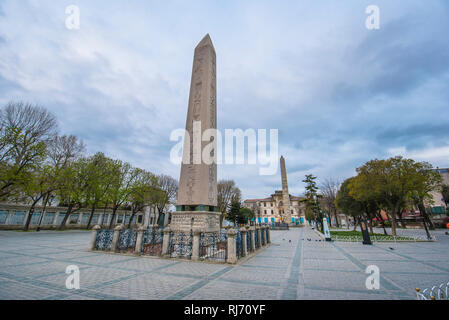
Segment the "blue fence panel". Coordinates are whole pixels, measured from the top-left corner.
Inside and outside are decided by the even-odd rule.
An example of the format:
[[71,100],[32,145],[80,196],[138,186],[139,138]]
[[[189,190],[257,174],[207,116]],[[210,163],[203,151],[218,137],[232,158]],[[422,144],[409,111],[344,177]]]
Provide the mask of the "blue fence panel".
[[76,224],[78,223],[79,215],[80,214],[71,214],[69,217],[69,224]]
[[53,222],[55,215],[55,213],[46,213],[42,221],[42,225],[51,225]]
[[242,233],[239,231],[237,231],[236,238],[236,250],[237,258],[240,258],[244,256],[243,239]]
[[250,233],[248,230],[246,239],[247,241],[247,249],[248,251],[252,251],[252,240],[251,231]]
[[99,214],[94,214],[92,218],[91,225],[95,225],[98,224],[99,220]]
[[259,244],[259,235],[258,237],[259,231],[258,233],[256,229],[255,234],[255,246],[257,249],[260,245]]
[[142,246],[141,250],[142,254],[153,256],[161,256],[162,254],[163,234],[163,230],[158,228],[149,228],[143,232],[142,241]]
[[58,217],[57,218],[56,224],[59,225],[61,224],[65,216],[65,213],[59,213]]
[[192,233],[176,232],[170,234],[169,248],[169,252],[170,256],[175,258],[178,257],[190,259],[192,255],[192,251],[193,235]]
[[32,216],[30,223],[30,225],[38,225],[40,218],[41,212],[39,211],[35,211]]
[[0,224],[5,224],[6,222],[6,220],[8,216],[8,211],[0,211]]
[[107,250],[111,249],[114,231],[112,230],[98,230],[97,233],[95,245],[95,249],[98,250]]
[[90,217],[90,213],[83,213],[81,220],[81,224],[83,225],[87,225],[88,223],[88,221]]
[[118,244],[117,245],[119,250],[124,251],[122,250],[128,251],[132,251],[133,253],[136,245],[137,236],[137,232],[135,230],[129,229],[125,229],[127,230],[121,230],[119,234],[118,240]]
[[9,224],[14,225],[22,225],[24,221],[25,216],[25,212],[16,212],[15,211],[14,216],[12,216]]

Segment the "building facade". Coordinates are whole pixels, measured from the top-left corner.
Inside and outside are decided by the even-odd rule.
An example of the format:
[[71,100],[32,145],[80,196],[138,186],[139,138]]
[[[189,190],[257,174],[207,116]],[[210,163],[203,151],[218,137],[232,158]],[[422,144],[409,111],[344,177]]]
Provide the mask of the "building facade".
[[[295,224],[305,224],[305,208],[304,204],[300,203],[301,198],[288,194],[290,205],[288,210],[284,205],[284,196],[281,190],[277,190],[270,197],[261,199],[249,199],[244,201],[244,207],[251,209],[255,215],[255,221],[258,223],[272,223],[281,222]],[[286,220],[288,216],[290,220]],[[289,210],[289,213],[284,211]]]
[[262,199],[249,199],[244,201],[244,207],[251,209],[254,213],[256,223],[275,223],[279,222],[293,224],[297,225],[306,223],[305,216],[305,206],[300,202],[300,198],[290,195],[288,189],[287,171],[286,169],[285,158],[281,156],[280,161],[282,190],[277,190],[270,197]]

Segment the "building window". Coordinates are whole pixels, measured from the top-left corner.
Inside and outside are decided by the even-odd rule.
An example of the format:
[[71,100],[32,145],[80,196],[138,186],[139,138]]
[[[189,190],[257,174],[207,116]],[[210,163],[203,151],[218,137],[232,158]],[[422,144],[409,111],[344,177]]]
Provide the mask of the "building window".
[[264,212],[265,216],[267,213],[265,209]]
[[264,207],[266,207],[266,202],[264,202]]
[[138,218],[138,223],[142,223],[143,216],[141,215],[139,215]]

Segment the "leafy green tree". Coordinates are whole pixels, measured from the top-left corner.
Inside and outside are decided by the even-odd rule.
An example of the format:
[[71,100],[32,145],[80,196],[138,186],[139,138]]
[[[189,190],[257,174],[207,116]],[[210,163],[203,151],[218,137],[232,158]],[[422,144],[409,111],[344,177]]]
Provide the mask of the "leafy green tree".
[[24,202],[29,203],[30,205],[23,230],[28,232],[31,220],[34,213],[36,205],[48,194],[48,190],[52,187],[53,184],[51,178],[51,167],[47,166],[43,166],[35,170],[28,172],[28,177],[26,180],[22,180],[22,184],[20,187],[21,192],[25,197]]
[[138,212],[143,211],[145,207],[151,203],[151,197],[153,193],[157,193],[159,190],[156,189],[158,181],[156,176],[150,172],[138,168],[137,176],[131,188],[130,197],[130,201],[132,213],[128,224],[128,228],[131,228],[132,221],[135,216]]
[[25,185],[23,186],[25,193],[27,193],[32,200],[25,225],[24,230],[28,230],[35,207],[40,200],[43,206],[39,221],[39,224],[45,214],[46,207],[49,200],[52,195],[58,187],[59,176],[64,169],[81,155],[84,151],[85,147],[82,141],[79,141],[77,137],[72,135],[68,136],[56,136],[46,142],[46,160],[36,168],[34,174],[30,174],[29,182],[31,185]]
[[354,178],[353,176],[352,178],[346,179],[342,184],[337,194],[336,198],[335,203],[338,209],[342,211],[345,215],[350,216],[354,219],[354,230],[355,230],[360,219],[363,213],[363,209],[362,204],[353,197],[350,193],[350,185]]
[[357,190],[370,191],[370,196],[379,200],[381,206],[386,208],[387,213],[391,219],[392,229],[392,235],[396,237],[397,218],[413,195],[417,195],[424,198],[429,190],[425,185],[430,182],[425,178],[431,176],[422,174],[428,166],[424,163],[416,162],[411,159],[405,159],[399,156],[384,160],[373,160],[368,162],[357,170],[358,174],[356,179],[359,188],[352,193],[357,198],[363,198],[363,195]]
[[322,232],[324,232],[323,227],[322,218],[323,220],[322,212],[319,205],[319,198],[321,198],[321,195],[318,195],[318,188],[315,180],[317,177],[310,174],[305,176],[305,178],[302,182],[306,184],[305,188],[306,190],[305,194],[305,198],[299,201],[300,202],[305,204],[306,215],[306,219],[310,221],[311,220],[316,220],[320,227]]
[[123,205],[129,201],[133,183],[134,183],[139,173],[139,171],[131,166],[129,163],[125,163],[119,160],[114,160],[111,164],[109,174],[110,174],[111,182],[110,187],[107,194],[108,194],[107,201],[111,204],[112,208],[112,215],[110,223],[109,228],[112,228],[116,214],[117,210]]
[[46,144],[57,133],[57,123],[55,117],[45,109],[40,107],[18,102],[20,103],[8,103],[0,112],[0,200],[6,200],[15,193],[19,192],[18,188],[25,185],[29,181],[28,176],[29,172],[35,171],[45,158]]
[[[419,210],[421,215],[424,219],[424,227],[427,223],[430,229],[434,230],[435,228],[425,208],[425,203],[431,205],[434,203],[432,194],[430,192],[441,189],[442,181],[442,177],[437,171],[433,170],[432,165],[426,162],[419,162],[415,164],[417,172],[415,173],[416,179],[414,190],[412,190],[410,196],[412,200],[415,205]],[[430,238],[430,234],[428,233],[428,237]]]
[[231,204],[226,216],[227,220],[234,222],[234,225],[237,226],[240,214],[241,206],[240,202],[238,201],[233,201]]
[[101,205],[106,206],[107,196],[107,192],[108,192],[112,182],[112,176],[108,169],[112,166],[113,159],[107,158],[103,153],[98,153],[93,156],[88,158],[86,166],[87,174],[87,182],[85,192],[86,206],[88,206],[91,210],[89,217],[87,228],[91,227],[92,220],[96,210]]
[[238,219],[237,220],[239,224],[247,224],[251,219],[255,217],[255,216],[254,212],[250,209],[245,207],[241,207],[239,211]]
[[59,227],[60,230],[65,229],[66,224],[71,214],[76,212],[82,208],[85,201],[85,189],[87,184],[86,169],[87,162],[83,158],[69,164],[61,170],[58,176],[56,195],[60,201],[60,205],[68,208]]

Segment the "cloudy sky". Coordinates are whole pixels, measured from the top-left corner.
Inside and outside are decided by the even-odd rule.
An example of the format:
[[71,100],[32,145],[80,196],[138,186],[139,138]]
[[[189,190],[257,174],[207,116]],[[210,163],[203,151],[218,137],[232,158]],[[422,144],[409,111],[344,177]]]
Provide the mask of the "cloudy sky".
[[[364,1],[250,1],[147,1],[109,1],[0,0],[0,104],[21,100],[45,106],[58,117],[61,133],[78,135],[87,145],[90,154],[100,151],[156,173],[165,173],[179,179],[179,167],[169,162],[170,149],[175,145],[168,139],[172,130],[183,127],[185,123],[194,47],[207,32],[211,35],[217,54],[218,108],[218,129],[279,129],[279,153],[285,155],[291,194],[303,193],[304,174],[313,173],[321,179],[330,177],[343,179],[355,174],[355,168],[372,159],[401,155],[431,162],[434,166],[449,167],[449,2],[445,0],[413,1],[376,0]],[[260,176],[258,165],[221,165],[218,170],[219,178],[234,179],[247,198],[266,197],[280,187],[280,170],[274,176]],[[369,30],[365,27],[366,7],[373,4],[380,7],[380,30]],[[66,29],[66,9],[71,4],[80,8],[80,30]]]

